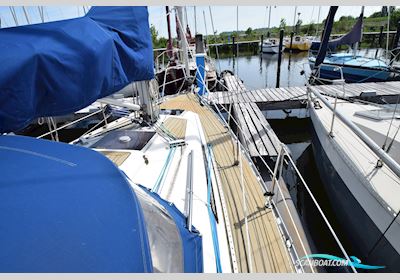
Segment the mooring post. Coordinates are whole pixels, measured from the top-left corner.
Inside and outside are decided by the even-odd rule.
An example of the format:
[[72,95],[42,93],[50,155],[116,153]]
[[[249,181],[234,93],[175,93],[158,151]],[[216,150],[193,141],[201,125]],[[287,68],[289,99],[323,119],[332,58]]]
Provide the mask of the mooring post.
[[284,31],[285,30],[281,29],[279,35],[279,44],[278,57],[277,74],[276,87],[277,89],[280,85],[280,75],[281,63],[282,55],[283,41]]
[[370,48],[373,48],[375,43],[376,36],[374,33],[372,36],[371,45],[370,43]]
[[260,44],[260,51],[262,54],[262,48],[264,39],[264,35],[261,35]]
[[232,52],[234,57],[236,55],[235,48],[236,50],[235,45],[235,36],[232,36]]
[[293,30],[290,35],[290,52],[292,52],[292,46],[294,34]]
[[203,38],[202,34],[196,34],[195,37],[196,55],[195,53],[197,70],[196,73],[196,78],[197,84],[200,90],[199,90],[198,94],[202,96],[205,92],[205,86],[206,88],[205,81],[206,77],[205,76],[205,52],[204,47]]
[[382,25],[381,24],[379,37],[378,44],[379,44],[376,51],[375,55],[375,59],[377,57],[379,49],[380,48],[382,47],[383,33],[384,26]]
[[[400,21],[398,21],[397,26],[397,28],[395,36],[393,40],[392,46],[392,50],[397,48],[400,47],[399,43],[400,35]],[[394,50],[392,54],[390,65],[391,63],[392,65],[396,56],[399,51],[398,50]]]

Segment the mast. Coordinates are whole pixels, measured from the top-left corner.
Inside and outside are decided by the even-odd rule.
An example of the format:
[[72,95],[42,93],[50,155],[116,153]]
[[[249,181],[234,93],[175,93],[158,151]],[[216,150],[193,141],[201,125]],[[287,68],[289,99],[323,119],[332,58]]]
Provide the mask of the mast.
[[178,6],[176,7],[178,18],[179,29],[180,37],[180,45],[182,48],[184,64],[185,64],[185,68],[186,76],[188,77],[190,76],[190,72],[188,60],[188,49],[186,37],[185,32],[183,26],[184,26],[183,15],[182,6]]
[[[237,6],[237,15],[236,30],[237,35],[238,39],[237,37],[237,43],[239,40],[239,29],[238,31],[239,27],[239,6]],[[236,43],[236,56],[238,56],[239,45],[240,44]]]
[[269,11],[268,22],[268,26],[267,33],[269,36],[270,32],[270,27],[271,13],[271,6],[269,6]]
[[[353,52],[353,56],[355,59],[359,45],[360,42],[356,42],[354,45]],[[364,10],[364,6],[362,6],[361,11],[360,17],[362,17],[362,22],[361,33],[361,37],[359,38],[362,38],[363,26],[363,22]],[[361,42],[361,39],[360,40]]]
[[167,48],[168,52],[167,53],[170,58],[172,57],[172,51],[173,47],[172,42],[171,28],[170,23],[170,15],[169,6],[166,6],[167,25],[168,35],[168,39]]
[[318,13],[317,21],[316,34],[316,38],[318,36],[319,28],[320,14],[321,10],[321,6],[319,6]]
[[195,35],[197,34],[197,25],[196,10],[196,6],[194,6],[194,21]]
[[188,21],[187,10],[186,6],[184,6],[185,20],[185,21],[188,27]]
[[203,9],[203,15],[205,28],[205,32],[206,38],[208,37],[207,26],[205,12]]
[[295,32],[296,21],[297,7],[296,5],[295,7],[294,15],[293,26],[293,32]]

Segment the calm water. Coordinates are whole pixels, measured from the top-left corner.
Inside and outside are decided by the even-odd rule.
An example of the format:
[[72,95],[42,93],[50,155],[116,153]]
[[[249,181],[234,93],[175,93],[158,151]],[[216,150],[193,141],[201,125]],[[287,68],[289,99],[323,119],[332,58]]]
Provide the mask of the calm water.
[[[235,73],[244,83],[247,89],[253,89],[271,87],[276,87],[277,74],[278,54],[241,54],[236,58],[232,57],[215,60],[215,64],[218,70],[229,70]],[[280,80],[280,87],[293,86],[301,86],[305,85],[305,76],[300,74],[301,69],[308,75],[311,70],[308,64],[308,52],[292,53],[284,52],[282,58]],[[376,49],[362,49],[358,54],[374,57]]]
[[[272,87],[276,86],[277,69],[278,59],[278,54],[263,54],[261,55],[245,55],[234,58],[228,58],[220,59],[220,66],[221,70],[229,69],[242,79],[246,87],[250,89]],[[305,84],[305,77],[299,74],[304,67],[309,73],[310,69],[307,63],[307,52],[289,54],[285,52],[282,56],[280,82],[280,86],[299,86]],[[219,67],[217,60],[215,65]]]

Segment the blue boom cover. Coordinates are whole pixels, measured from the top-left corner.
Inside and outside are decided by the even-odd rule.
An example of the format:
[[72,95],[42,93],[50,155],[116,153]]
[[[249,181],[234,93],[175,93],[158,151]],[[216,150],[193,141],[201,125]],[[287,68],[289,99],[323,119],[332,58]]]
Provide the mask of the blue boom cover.
[[154,78],[152,44],[148,20],[148,14],[147,7],[93,7],[84,17],[54,22],[0,29],[0,133],[8,132],[21,130],[37,117],[63,115],[77,111],[89,105],[98,99],[114,93],[133,81],[149,80]]

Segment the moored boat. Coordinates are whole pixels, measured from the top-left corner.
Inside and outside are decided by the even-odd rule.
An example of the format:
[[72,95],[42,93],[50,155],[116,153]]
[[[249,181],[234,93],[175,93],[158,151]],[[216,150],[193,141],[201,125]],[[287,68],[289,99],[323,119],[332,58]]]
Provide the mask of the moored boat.
[[[271,38],[268,39],[263,41],[262,45],[260,46],[261,48],[262,53],[270,53],[274,54],[279,53],[279,39]],[[282,52],[284,49],[284,47],[282,47]]]
[[[342,227],[351,244],[351,252],[359,257],[363,262],[378,264],[384,267],[379,271],[393,272],[398,271],[400,260],[400,241],[398,237],[400,233],[400,202],[398,193],[400,192],[399,145],[400,139],[398,135],[400,124],[393,109],[389,109],[355,102],[342,101],[318,94],[318,98],[314,99],[310,102],[310,114],[313,125],[313,147],[315,157],[319,163],[318,167],[331,203]],[[357,128],[350,127],[348,123],[352,124]]]

